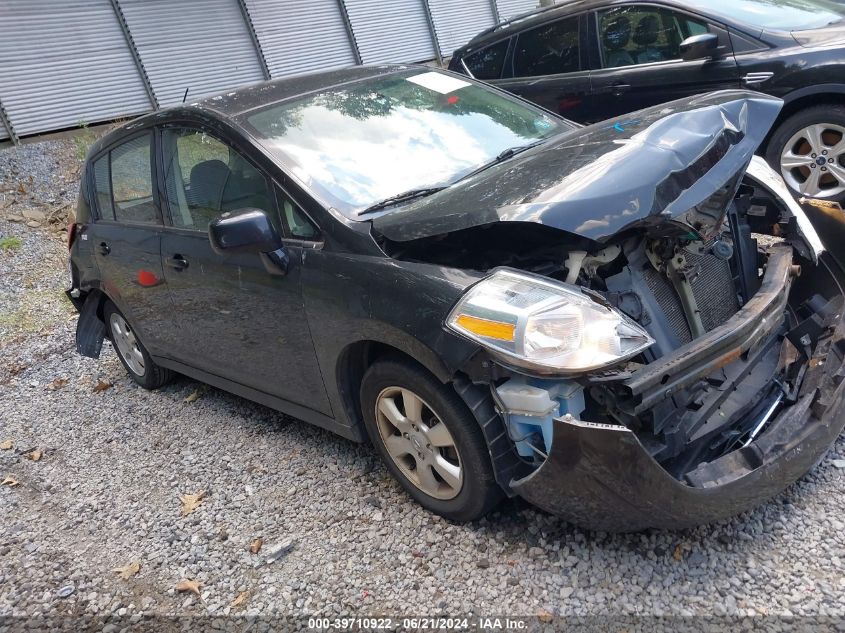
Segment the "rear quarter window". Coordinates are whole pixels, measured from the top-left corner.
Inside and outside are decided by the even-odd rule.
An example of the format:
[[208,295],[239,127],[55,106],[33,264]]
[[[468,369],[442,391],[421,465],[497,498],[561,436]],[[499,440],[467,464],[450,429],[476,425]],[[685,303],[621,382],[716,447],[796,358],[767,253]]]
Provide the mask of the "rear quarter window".
[[109,153],[93,162],[93,170],[95,185],[96,207],[101,218],[113,220],[114,216],[112,201],[111,182],[110,176]]
[[113,148],[107,153],[94,161],[93,166],[97,207],[101,218],[121,222],[156,224],[161,223],[153,191],[153,170],[151,144],[152,134],[148,133],[132,139]]
[[507,52],[509,40],[505,40],[468,55],[463,58],[464,63],[475,78],[483,80],[499,79],[501,76]]

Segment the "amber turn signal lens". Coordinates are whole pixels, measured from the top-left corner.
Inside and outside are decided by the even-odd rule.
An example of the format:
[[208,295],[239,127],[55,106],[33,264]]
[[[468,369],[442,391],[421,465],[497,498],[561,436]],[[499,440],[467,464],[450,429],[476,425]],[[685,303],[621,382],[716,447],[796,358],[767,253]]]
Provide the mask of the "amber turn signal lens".
[[515,325],[503,322],[494,321],[462,314],[457,317],[456,323],[465,330],[479,336],[505,341],[514,341],[515,333]]

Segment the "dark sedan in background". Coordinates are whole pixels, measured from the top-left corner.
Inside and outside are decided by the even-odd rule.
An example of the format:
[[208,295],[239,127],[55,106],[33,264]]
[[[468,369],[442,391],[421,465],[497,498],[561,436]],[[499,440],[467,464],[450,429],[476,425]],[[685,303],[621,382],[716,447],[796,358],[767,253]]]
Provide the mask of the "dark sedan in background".
[[490,82],[578,122],[591,123],[669,101],[714,90],[744,87],[783,98],[785,106],[760,150],[795,194],[838,201],[845,199],[845,4],[822,0],[577,0],[517,18],[485,31],[455,53],[449,68]]

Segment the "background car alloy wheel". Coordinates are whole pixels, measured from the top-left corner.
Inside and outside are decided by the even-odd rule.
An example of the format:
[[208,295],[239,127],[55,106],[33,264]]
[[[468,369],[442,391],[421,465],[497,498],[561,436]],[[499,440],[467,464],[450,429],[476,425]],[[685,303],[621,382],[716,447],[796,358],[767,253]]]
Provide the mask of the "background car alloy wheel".
[[377,399],[375,412],[379,433],[392,460],[407,478],[424,493],[438,499],[452,499],[460,493],[463,483],[463,473],[460,456],[453,437],[446,426],[426,402],[412,391],[392,385],[382,390]]
[[818,123],[806,127],[793,134],[783,147],[780,158],[781,172],[786,182],[792,189],[810,197],[823,198],[837,197],[845,192],[845,127],[831,123]]
[[145,361],[137,340],[133,332],[123,317],[115,311],[110,315],[109,322],[113,341],[119,353],[131,371],[139,377],[143,377],[146,372]]

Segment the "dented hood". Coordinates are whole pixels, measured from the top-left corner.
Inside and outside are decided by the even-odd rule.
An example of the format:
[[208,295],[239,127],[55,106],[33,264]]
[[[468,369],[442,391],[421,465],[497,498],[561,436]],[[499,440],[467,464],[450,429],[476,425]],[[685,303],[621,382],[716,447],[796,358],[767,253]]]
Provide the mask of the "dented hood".
[[569,132],[432,195],[373,218],[374,230],[393,241],[406,241],[497,222],[536,222],[601,242],[628,228],[644,222],[691,224],[688,214],[744,171],[777,117],[783,101],[758,93],[738,90],[717,92],[661,105]]

